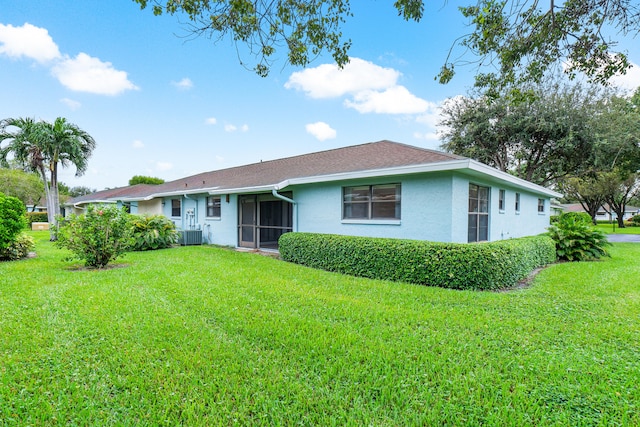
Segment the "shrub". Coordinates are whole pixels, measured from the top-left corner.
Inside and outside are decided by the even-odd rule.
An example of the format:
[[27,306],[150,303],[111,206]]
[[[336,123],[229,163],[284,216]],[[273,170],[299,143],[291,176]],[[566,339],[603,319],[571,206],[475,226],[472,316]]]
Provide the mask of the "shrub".
[[553,241],[546,236],[540,236],[476,244],[463,244],[394,239],[374,238],[309,233],[285,233],[279,239],[279,251],[284,260],[320,269],[369,278],[398,281],[449,288],[482,290],[503,288],[515,285],[535,268],[555,261],[555,247]]
[[593,226],[593,221],[591,217],[588,213],[584,212],[567,212],[562,214],[557,218],[556,224],[561,221],[569,221],[571,218],[575,222],[584,224],[588,226]]
[[28,225],[31,226],[32,223],[37,222],[48,222],[48,216],[47,212],[27,212],[26,215]]
[[30,236],[23,233],[20,233],[8,246],[4,248],[0,248],[0,260],[5,261],[18,260],[24,258],[34,249],[35,245],[34,239]]
[[606,247],[611,245],[608,241],[606,236],[603,232],[596,229],[589,223],[585,223],[581,218],[568,214],[563,214],[555,225],[551,225],[548,229],[548,235],[554,240],[558,259],[572,261],[579,261],[597,259],[604,256],[609,256]]
[[638,215],[634,215],[634,216],[630,218],[630,222],[634,225],[632,226],[640,226],[640,214]]
[[89,205],[84,215],[73,215],[67,219],[61,219],[57,232],[58,239],[56,245],[70,250],[73,254],[69,259],[79,259],[84,261],[86,266],[97,268],[101,268],[116,259],[130,248],[133,243],[128,215],[123,207],[119,209],[114,206],[97,206]]
[[3,193],[0,193],[0,249],[7,248],[16,238],[26,225],[25,214],[26,209],[23,203],[18,198],[4,195]]
[[170,247],[178,242],[179,234],[173,222],[169,219],[162,215],[155,215],[151,216],[145,215],[135,215],[130,215],[130,223],[132,228],[133,238],[134,241],[131,250],[138,251],[152,250],[166,248]]

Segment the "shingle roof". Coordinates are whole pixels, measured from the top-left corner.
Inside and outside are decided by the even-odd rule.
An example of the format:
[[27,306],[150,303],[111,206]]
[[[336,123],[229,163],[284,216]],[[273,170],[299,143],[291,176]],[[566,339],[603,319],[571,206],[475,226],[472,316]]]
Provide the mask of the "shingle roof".
[[381,141],[323,151],[202,173],[157,185],[144,185],[144,184],[99,192],[71,200],[71,204],[90,200],[144,197],[146,195],[215,188],[220,189],[232,189],[256,187],[273,185],[291,179],[345,173],[442,162],[465,159],[460,156],[389,141]]

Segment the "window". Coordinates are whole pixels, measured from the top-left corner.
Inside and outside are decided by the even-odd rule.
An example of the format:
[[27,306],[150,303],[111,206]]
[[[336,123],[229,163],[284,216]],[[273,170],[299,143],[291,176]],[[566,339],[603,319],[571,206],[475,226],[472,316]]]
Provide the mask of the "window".
[[368,220],[383,219],[400,219],[401,184],[386,184],[384,185],[361,186],[347,187],[343,187],[343,219],[364,219]]
[[174,217],[181,217],[181,200],[179,199],[172,199],[171,202],[171,216]]
[[539,198],[538,201],[538,213],[544,213],[545,211],[545,203],[544,199]]
[[505,191],[504,189],[500,189],[499,192],[499,210],[503,212],[505,211]]
[[473,184],[469,184],[469,201],[468,224],[468,242],[487,241],[488,239],[489,201],[489,193],[490,189],[487,187],[483,187]]
[[216,197],[210,196],[206,198],[207,209],[206,212],[206,216],[209,217],[219,218],[221,215],[221,198],[217,196]]
[[520,193],[515,193],[515,212],[518,213],[520,212]]

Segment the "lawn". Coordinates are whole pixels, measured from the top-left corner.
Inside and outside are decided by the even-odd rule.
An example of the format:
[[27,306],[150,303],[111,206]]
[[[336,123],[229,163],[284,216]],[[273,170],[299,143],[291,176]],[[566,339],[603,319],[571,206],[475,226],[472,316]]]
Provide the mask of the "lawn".
[[95,272],[75,268],[73,263],[62,261],[64,252],[50,245],[47,233],[37,233],[37,258],[0,265],[0,425],[168,425],[439,425],[541,426],[640,425],[640,244],[613,244],[611,258],[600,262],[555,264],[541,272],[530,287],[507,292],[457,291],[348,277],[289,264],[270,257],[201,245],[126,255],[119,267]]
[[640,234],[640,227],[630,226],[623,228],[619,228],[617,224],[598,224],[595,228],[607,234]]

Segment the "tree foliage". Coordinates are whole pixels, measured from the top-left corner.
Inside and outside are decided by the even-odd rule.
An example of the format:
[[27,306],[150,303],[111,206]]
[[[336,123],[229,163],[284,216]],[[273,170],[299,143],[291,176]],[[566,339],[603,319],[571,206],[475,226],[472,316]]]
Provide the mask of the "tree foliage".
[[[86,132],[74,124],[68,122],[63,118],[58,118],[52,123],[41,121],[37,122],[29,118],[10,118],[0,121],[0,163],[6,164],[9,156],[13,154],[13,159],[30,170],[38,173],[44,184],[47,201],[47,209],[50,223],[55,224],[57,217],[60,213],[60,198],[59,193],[58,170],[59,166],[66,167],[72,164],[76,167],[76,176],[81,176],[86,170],[88,166],[88,160],[96,144],[94,139]],[[51,240],[56,239],[52,229]]]
[[[631,65],[625,53],[617,50],[618,37],[637,36],[640,29],[640,5],[634,0],[570,0],[542,5],[536,0],[479,0],[472,5],[458,8],[469,23],[472,32],[455,40],[437,78],[442,83],[449,82],[455,73],[455,68],[465,62],[475,62],[484,70],[487,65],[494,71],[477,73],[476,86],[500,88],[513,83],[519,84],[525,81],[541,81],[547,69],[562,62],[566,64],[569,75],[584,73],[593,81],[604,82],[614,74],[625,72]],[[255,59],[254,71],[266,77],[279,49],[285,50],[288,63],[304,66],[323,52],[328,52],[339,66],[347,64],[351,40],[342,36],[342,27],[352,15],[349,0],[215,0],[133,0],[143,9],[150,5],[154,15],[169,14],[187,17],[190,32],[219,40],[228,37],[238,45],[246,46]],[[436,17],[424,18],[425,0],[396,0],[394,4],[399,16],[408,21],[427,21]],[[461,48],[476,57],[475,61],[457,53]]]
[[18,198],[27,206],[37,206],[44,195],[44,186],[42,182],[36,174],[23,171],[19,169],[12,169],[0,168],[0,189],[8,196],[12,196]]
[[154,177],[147,176],[135,175],[129,181],[129,185],[144,184],[157,185],[162,184],[165,182],[163,179]]
[[456,98],[447,103],[442,110],[443,119],[440,123],[443,150],[472,158],[540,185],[553,183],[566,176],[579,174],[589,165],[593,155],[594,134],[593,119],[610,97],[608,93],[592,86],[570,85],[558,81],[531,86],[532,98],[516,100],[505,91],[504,96],[491,100],[481,94],[475,97]]
[[6,248],[15,240],[18,235],[26,226],[25,211],[25,205],[18,199],[11,196],[7,196],[0,192],[0,249]]
[[82,196],[96,192],[96,190],[86,186],[76,186],[71,188],[70,188],[68,192],[68,195],[73,198]]

